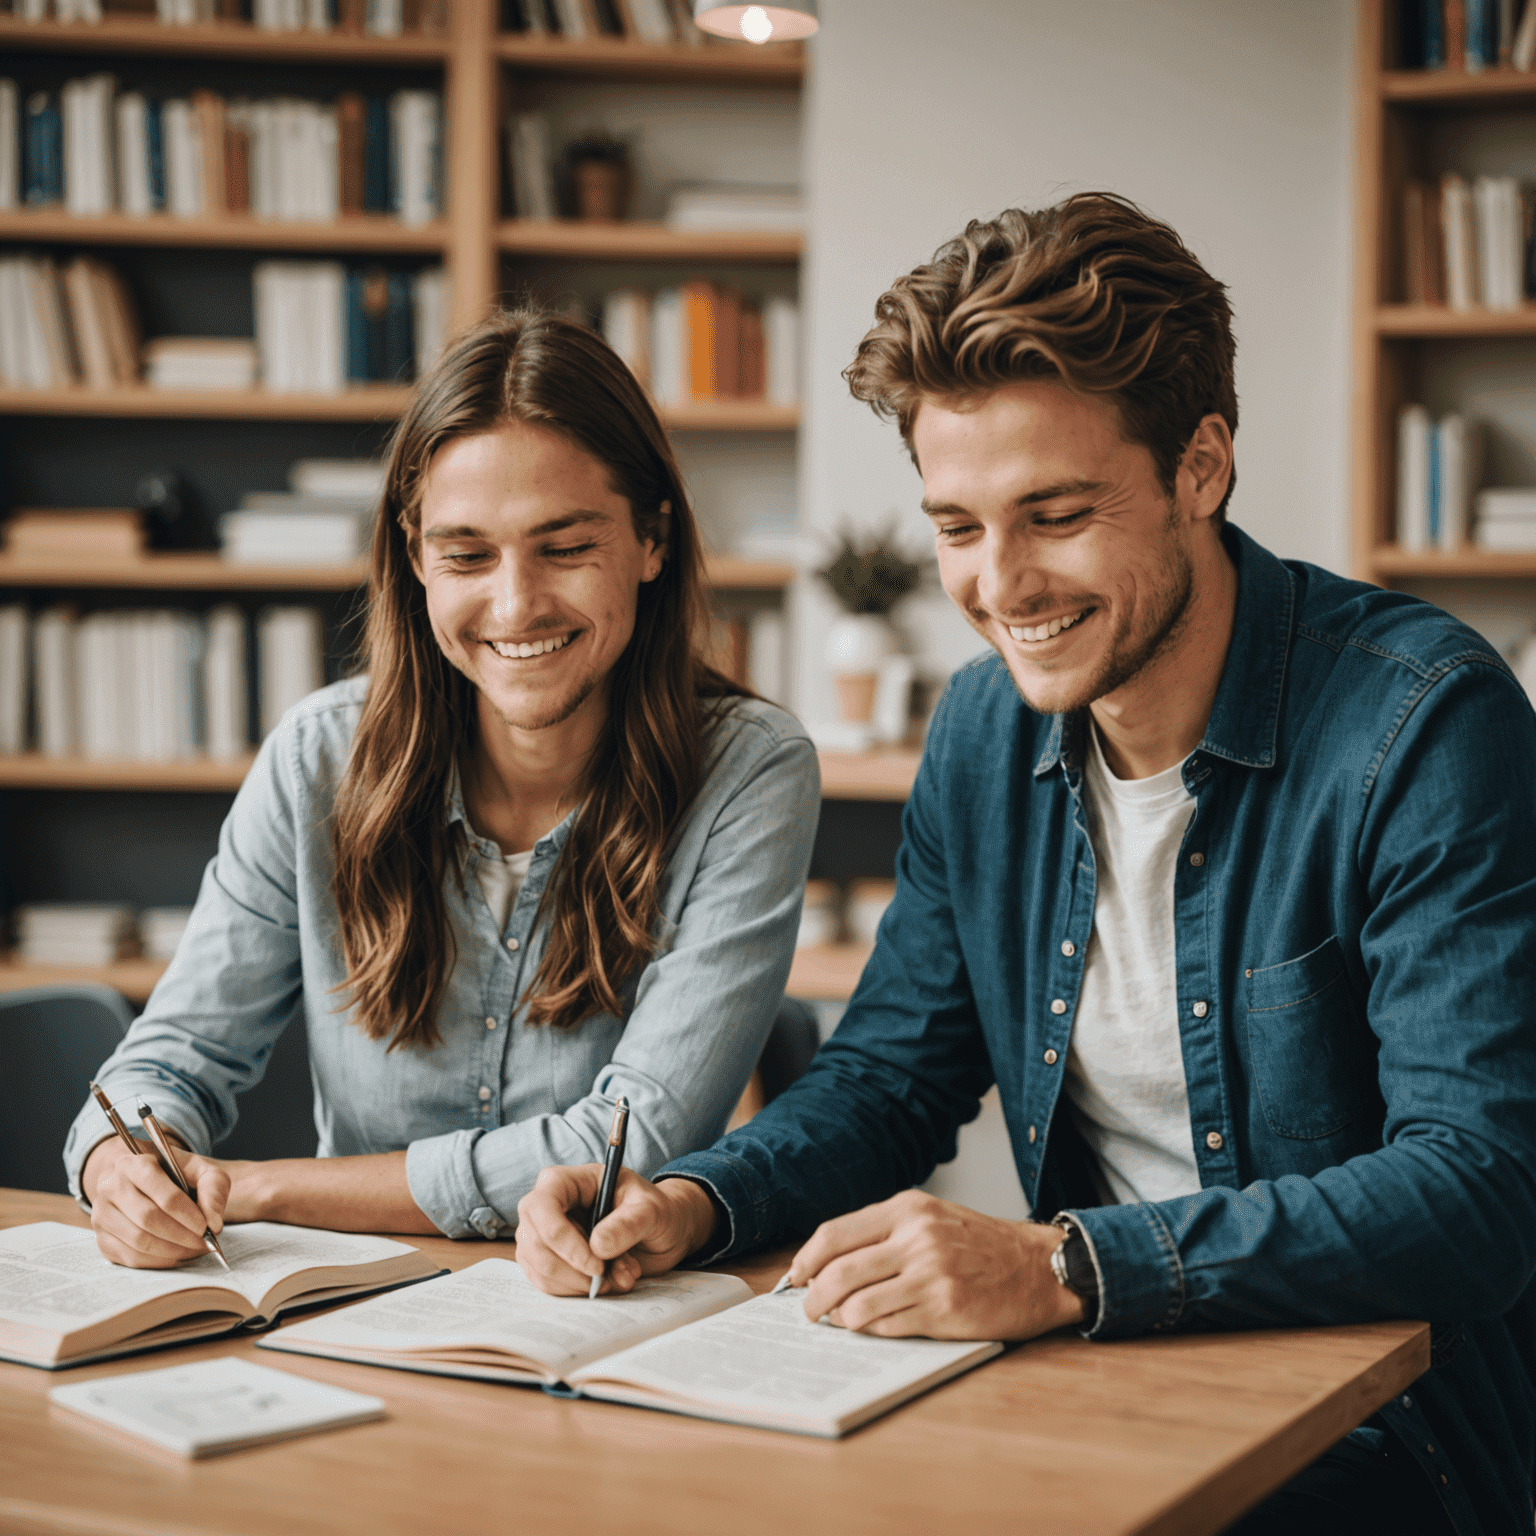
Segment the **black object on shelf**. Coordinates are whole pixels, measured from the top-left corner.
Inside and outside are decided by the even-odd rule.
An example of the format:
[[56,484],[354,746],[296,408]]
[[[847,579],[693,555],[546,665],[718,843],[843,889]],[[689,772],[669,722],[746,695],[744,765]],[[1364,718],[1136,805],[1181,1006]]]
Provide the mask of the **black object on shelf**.
[[187,481],[174,471],[154,471],[142,477],[135,490],[135,503],[142,513],[150,547],[159,550],[211,549],[218,547],[212,525]]

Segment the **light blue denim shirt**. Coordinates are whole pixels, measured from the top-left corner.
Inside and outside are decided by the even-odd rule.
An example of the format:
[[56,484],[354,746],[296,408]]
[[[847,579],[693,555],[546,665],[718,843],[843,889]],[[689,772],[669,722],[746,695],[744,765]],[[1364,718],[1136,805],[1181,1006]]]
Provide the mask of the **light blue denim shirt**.
[[[449,1237],[494,1236],[515,1224],[517,1203],[545,1165],[601,1161],[616,1096],[631,1101],[626,1164],[644,1174],[719,1136],[757,1061],[788,978],[819,805],[819,775],[815,750],[793,717],[762,701],[730,700],[711,729],[704,784],[674,842],[663,882],[657,952],[624,992],[625,1014],[593,1016],[569,1031],[527,1024],[518,1003],[538,969],[548,926],[534,920],[574,818],[539,839],[526,881],[501,932],[475,877],[481,861],[502,855],[468,825],[456,782],[445,815],[467,834],[463,885],[450,872],[444,890],[459,953],[438,1013],[439,1045],[394,1050],[362,1033],[335,990],[346,977],[332,888],[331,810],[367,689],[362,678],[333,685],[296,706],[264,743],[221,831],[184,939],[143,1013],[97,1078],[126,1113],[140,1096],[198,1152],[208,1153],[236,1122],[238,1094],[260,1080],[279,1034],[297,1020],[307,1029],[321,1157],[406,1150],[409,1189],[420,1209]],[[86,1155],[111,1129],[93,1100],[86,1100],[63,1154],[74,1194]]]

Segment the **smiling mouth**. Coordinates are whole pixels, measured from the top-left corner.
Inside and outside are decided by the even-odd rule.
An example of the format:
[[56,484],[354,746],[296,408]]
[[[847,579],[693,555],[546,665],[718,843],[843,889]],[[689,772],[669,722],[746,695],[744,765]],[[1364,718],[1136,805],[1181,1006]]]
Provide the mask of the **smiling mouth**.
[[1069,629],[1092,613],[1094,609],[1090,606],[1068,616],[1043,622],[1037,625],[1007,625],[1009,634],[1014,640],[1027,644],[1038,644],[1052,638]]
[[527,659],[546,655],[563,649],[579,635],[580,630],[573,630],[562,635],[552,636],[535,642],[506,642],[490,640],[484,642],[498,655],[506,659]]

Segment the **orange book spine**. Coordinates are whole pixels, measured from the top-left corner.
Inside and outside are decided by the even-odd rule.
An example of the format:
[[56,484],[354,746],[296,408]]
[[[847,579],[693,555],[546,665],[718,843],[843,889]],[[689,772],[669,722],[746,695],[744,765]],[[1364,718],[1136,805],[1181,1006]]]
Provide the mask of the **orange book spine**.
[[365,103],[360,92],[342,92],[337,99],[338,133],[338,176],[340,212],[344,215],[361,215],[365,207],[366,141]]
[[762,312],[756,304],[743,306],[740,317],[739,374],[739,394],[742,399],[761,400],[766,396],[766,360]]
[[712,287],[708,282],[694,281],[683,286],[688,342],[688,379],[690,396],[695,400],[705,401],[717,398],[717,384],[715,368],[716,348],[716,303]]

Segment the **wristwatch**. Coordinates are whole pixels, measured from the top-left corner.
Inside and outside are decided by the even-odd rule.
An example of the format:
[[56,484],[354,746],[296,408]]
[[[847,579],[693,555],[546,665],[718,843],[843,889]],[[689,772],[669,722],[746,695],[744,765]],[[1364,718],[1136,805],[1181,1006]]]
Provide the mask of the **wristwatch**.
[[1063,1229],[1063,1239],[1052,1252],[1050,1259],[1052,1271],[1059,1284],[1083,1300],[1086,1310],[1085,1325],[1090,1328],[1097,1322],[1100,1299],[1098,1277],[1087,1241],[1079,1226],[1069,1217],[1057,1216],[1051,1224]]

